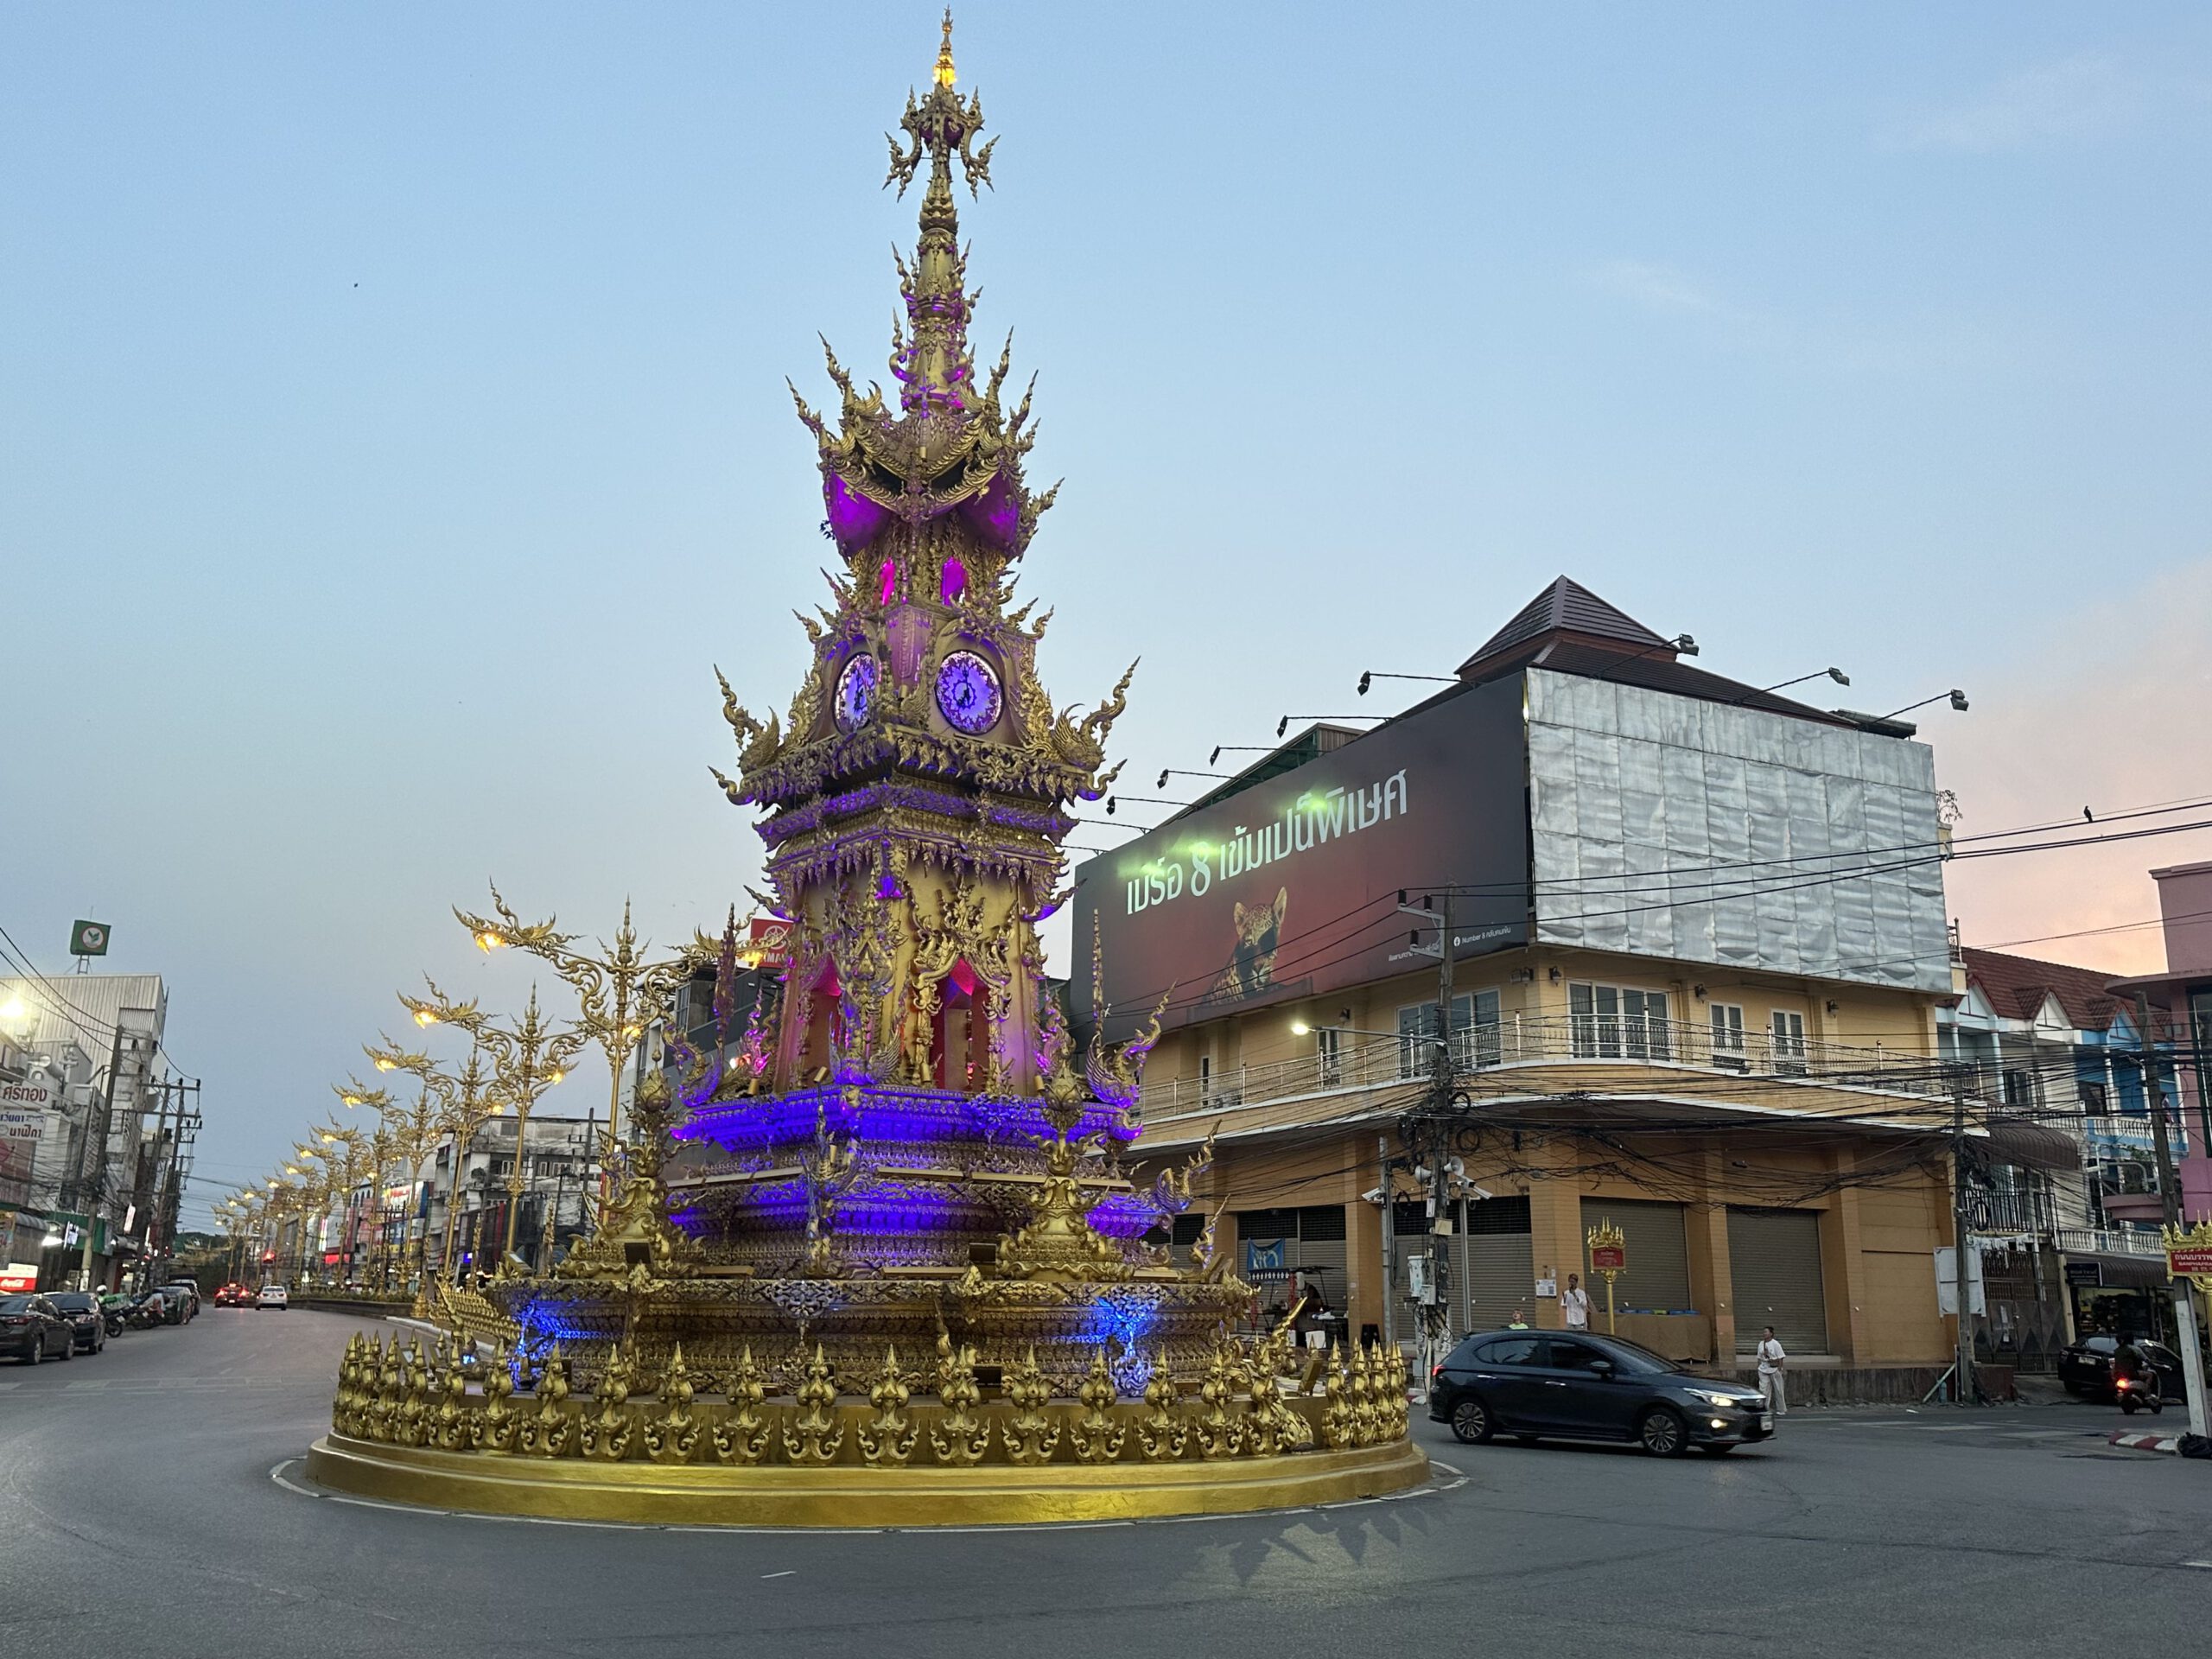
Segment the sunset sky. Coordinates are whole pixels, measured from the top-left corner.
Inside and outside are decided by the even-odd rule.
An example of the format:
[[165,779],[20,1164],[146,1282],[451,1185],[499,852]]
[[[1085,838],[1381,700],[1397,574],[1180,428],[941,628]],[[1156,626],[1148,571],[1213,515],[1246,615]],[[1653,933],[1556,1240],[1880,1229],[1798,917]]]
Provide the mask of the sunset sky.
[[[2211,796],[2212,432],[2212,12],[2199,5],[1477,8],[969,4],[959,8],[959,70],[999,134],[995,192],[961,206],[983,353],[1013,327],[1018,373],[1039,371],[1036,480],[1068,480],[1028,558],[1023,591],[1058,607],[1042,663],[1055,702],[1094,701],[1143,656],[1117,746],[1134,780],[1271,737],[1281,715],[1349,715],[1363,668],[1443,674],[1542,585],[1567,572],[1658,631],[1696,634],[1705,667],[1761,685],[1839,664],[1852,707],[1878,713],[1962,687],[1973,709],[1923,716],[1968,835]],[[10,6],[0,18],[0,421],[7,777],[0,922],[51,973],[78,915],[114,925],[113,969],[168,976],[171,1053],[207,1082],[199,1198],[258,1173],[429,969],[458,993],[519,996],[526,971],[477,957],[447,912],[497,880],[518,908],[604,934],[627,896],[664,942],[743,907],[759,843],[706,775],[730,758],[712,665],[756,709],[786,703],[806,651],[791,610],[824,597],[814,455],[783,383],[823,398],[818,329],[861,375],[878,376],[915,203],[881,192],[883,137],[936,50],[934,6]],[[2150,866],[2212,856],[2203,831],[1953,868],[1950,902],[1970,941],[2121,969],[2159,965]]]

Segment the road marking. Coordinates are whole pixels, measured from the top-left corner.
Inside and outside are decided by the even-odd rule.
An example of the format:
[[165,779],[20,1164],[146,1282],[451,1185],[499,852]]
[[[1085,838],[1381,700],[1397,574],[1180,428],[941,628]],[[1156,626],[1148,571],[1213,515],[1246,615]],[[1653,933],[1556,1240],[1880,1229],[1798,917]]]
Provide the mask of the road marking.
[[2212,1570],[2212,1560],[2189,1560],[2180,1563],[2183,1567],[2195,1568]]
[[788,1576],[792,1576],[796,1574],[796,1569],[786,1569],[781,1571],[762,1574],[761,1578],[764,1581]]

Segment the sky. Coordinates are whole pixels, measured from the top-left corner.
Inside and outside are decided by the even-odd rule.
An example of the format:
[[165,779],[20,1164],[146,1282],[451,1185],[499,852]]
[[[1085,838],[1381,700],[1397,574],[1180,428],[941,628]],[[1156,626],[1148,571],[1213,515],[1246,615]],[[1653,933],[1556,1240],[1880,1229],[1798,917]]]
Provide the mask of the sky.
[[[1058,608],[1041,663],[1055,702],[1092,702],[1143,658],[1116,745],[1135,780],[1270,737],[1281,715],[1352,715],[1362,669],[1444,674],[1553,576],[1568,573],[1661,632],[1695,634],[1704,667],[1761,685],[1840,665],[1851,706],[1879,713],[1961,686],[1972,709],[1924,715],[1965,835],[2212,794],[2212,465],[2211,12],[2200,6],[1032,6],[965,0],[956,34],[960,74],[1000,136],[991,193],[961,206],[984,357],[1009,327],[1043,417],[1032,479],[1067,480],[1026,560],[1023,591]],[[931,6],[11,5],[0,13],[0,924],[43,971],[63,972],[73,917],[112,924],[111,969],[167,976],[174,1060],[207,1081],[196,1199],[266,1172],[427,971],[457,994],[518,1001],[528,969],[478,956],[448,912],[497,881],[518,910],[604,936],[625,903],[664,943],[716,923],[759,871],[758,840],[706,774],[732,759],[711,668],[758,709],[785,704],[806,660],[792,609],[825,598],[814,457],[783,381],[824,402],[818,330],[858,373],[878,377],[915,203],[880,190],[889,128],[936,50]],[[2212,856],[2202,832],[1951,868],[1949,902],[1971,941],[2124,970],[2159,965],[2150,866]],[[565,1109],[604,1100],[588,1071]]]

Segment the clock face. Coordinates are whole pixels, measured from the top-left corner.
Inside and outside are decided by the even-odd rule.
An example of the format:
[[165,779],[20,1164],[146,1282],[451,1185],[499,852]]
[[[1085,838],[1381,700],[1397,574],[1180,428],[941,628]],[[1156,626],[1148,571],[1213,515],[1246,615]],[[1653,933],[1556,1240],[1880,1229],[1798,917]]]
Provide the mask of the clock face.
[[836,721],[842,730],[851,733],[868,721],[879,676],[877,662],[871,654],[860,653],[848,660],[837,681],[834,705]]
[[958,730],[972,734],[982,733],[995,723],[1001,709],[1001,694],[996,672],[986,660],[973,652],[954,652],[944,659],[937,675],[936,691],[938,706],[947,721]]

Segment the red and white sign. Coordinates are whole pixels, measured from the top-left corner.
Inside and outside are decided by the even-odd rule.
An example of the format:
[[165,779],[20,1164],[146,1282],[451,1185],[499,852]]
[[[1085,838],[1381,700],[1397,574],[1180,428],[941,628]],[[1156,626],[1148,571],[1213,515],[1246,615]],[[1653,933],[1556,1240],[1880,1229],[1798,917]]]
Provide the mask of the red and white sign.
[[2170,1277],[2212,1275],[2212,1244],[2169,1247],[2167,1253]]
[[791,925],[787,920],[771,917],[756,917],[748,919],[746,945],[739,953],[741,961],[754,968],[783,966],[788,960]]
[[31,1292],[35,1289],[39,1268],[35,1264],[11,1264],[3,1270],[0,1270],[0,1294]]
[[1590,1266],[1592,1271],[1624,1271],[1627,1265],[1624,1246],[1590,1246]]

